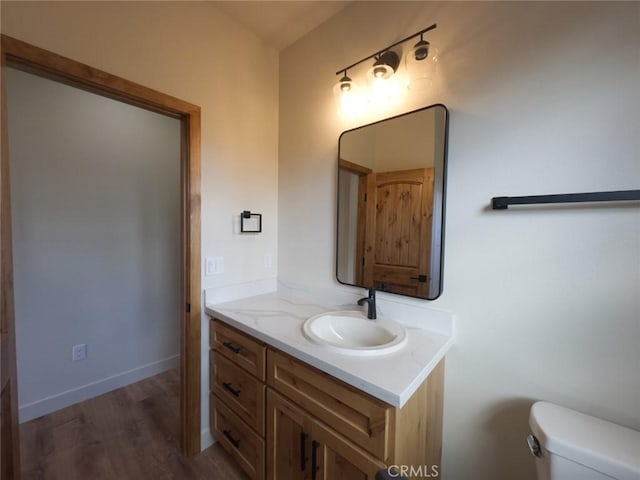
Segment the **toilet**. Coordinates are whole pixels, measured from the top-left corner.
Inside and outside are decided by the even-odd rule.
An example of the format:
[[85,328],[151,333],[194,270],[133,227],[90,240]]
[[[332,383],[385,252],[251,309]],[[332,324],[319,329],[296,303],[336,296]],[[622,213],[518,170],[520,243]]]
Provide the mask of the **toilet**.
[[532,434],[526,439],[532,453],[536,458],[537,480],[640,480],[640,432],[593,417],[547,402],[540,401],[534,404],[531,409],[529,422]]

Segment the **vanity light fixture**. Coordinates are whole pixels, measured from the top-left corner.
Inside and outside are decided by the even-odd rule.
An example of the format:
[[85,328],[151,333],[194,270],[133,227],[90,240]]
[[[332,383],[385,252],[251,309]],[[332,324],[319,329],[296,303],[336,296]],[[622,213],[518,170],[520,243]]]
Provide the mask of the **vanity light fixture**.
[[[395,96],[394,88],[395,74],[400,64],[400,56],[392,49],[420,35],[420,40],[409,53],[408,57],[412,57],[411,62],[417,63],[424,71],[429,70],[426,74],[419,69],[414,69],[416,78],[429,78],[429,83],[434,71],[423,67],[427,65],[431,67],[436,50],[424,40],[423,35],[427,32],[436,28],[437,24],[433,24],[356,62],[337,71],[335,75],[343,75],[333,89],[338,109],[341,113],[353,112],[357,108],[361,107],[363,98],[356,83],[348,76],[348,71],[368,60],[375,59],[373,66],[367,71],[367,78],[370,89],[370,99],[376,101],[388,101]],[[404,63],[406,63],[408,69],[409,58]]]

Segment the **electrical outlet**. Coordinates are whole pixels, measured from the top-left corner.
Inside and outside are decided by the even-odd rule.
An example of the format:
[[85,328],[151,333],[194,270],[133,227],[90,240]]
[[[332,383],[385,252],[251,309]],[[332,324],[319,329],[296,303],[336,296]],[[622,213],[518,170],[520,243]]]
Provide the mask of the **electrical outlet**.
[[268,253],[264,254],[264,268],[267,269],[271,269],[272,267],[272,254]]
[[87,358],[87,348],[86,344],[79,344],[72,347],[72,359],[75,363],[75,361],[83,360]]

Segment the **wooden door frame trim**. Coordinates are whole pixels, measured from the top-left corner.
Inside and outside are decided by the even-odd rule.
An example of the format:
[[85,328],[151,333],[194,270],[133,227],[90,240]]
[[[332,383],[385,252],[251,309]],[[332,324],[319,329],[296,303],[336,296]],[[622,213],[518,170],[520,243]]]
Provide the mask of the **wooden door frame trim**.
[[193,455],[201,451],[201,284],[200,272],[201,246],[201,217],[200,194],[201,166],[201,112],[200,107],[62,56],[4,35],[0,35],[2,61],[6,65],[51,79],[110,98],[180,119],[182,136],[181,159],[181,206],[182,256],[183,260],[181,293],[186,307],[181,327],[181,446],[184,454]]
[[[16,386],[17,368],[15,338],[12,247],[10,195],[7,132],[6,124],[7,116],[5,88],[1,88],[0,149],[1,153],[0,164],[0,315],[0,438],[2,443],[0,450],[0,477],[4,480],[20,480],[20,456],[17,390]],[[0,54],[2,85],[4,87],[5,75],[5,57]]]
[[369,168],[349,161],[341,158],[339,160],[339,168],[353,173],[359,176],[367,175],[373,172],[373,170]]

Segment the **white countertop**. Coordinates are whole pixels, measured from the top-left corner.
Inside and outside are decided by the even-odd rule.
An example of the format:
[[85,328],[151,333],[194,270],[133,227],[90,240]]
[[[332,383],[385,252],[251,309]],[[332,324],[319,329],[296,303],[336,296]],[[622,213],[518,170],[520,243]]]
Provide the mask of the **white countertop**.
[[449,349],[452,343],[452,336],[409,326],[397,318],[389,317],[404,324],[408,334],[408,343],[400,351],[373,357],[358,357],[334,352],[311,342],[302,334],[302,325],[309,317],[319,313],[336,310],[345,310],[343,305],[338,308],[321,305],[313,300],[281,292],[274,292],[223,303],[211,304],[207,301],[206,312],[209,316],[217,318],[242,331],[331,375],[395,407],[402,407],[427,377]]

